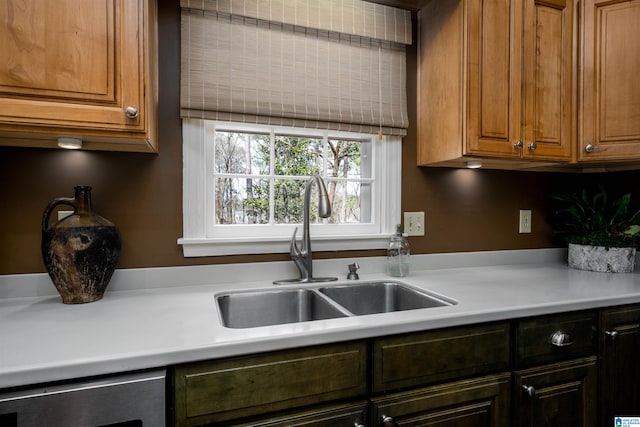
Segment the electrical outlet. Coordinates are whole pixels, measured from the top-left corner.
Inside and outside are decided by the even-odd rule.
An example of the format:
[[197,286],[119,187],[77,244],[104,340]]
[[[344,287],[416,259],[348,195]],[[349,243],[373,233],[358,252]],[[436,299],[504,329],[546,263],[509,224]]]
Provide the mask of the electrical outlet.
[[531,233],[532,227],[532,210],[519,210],[519,233]]
[[425,236],[424,225],[424,212],[404,212],[404,229],[405,233],[409,236]]

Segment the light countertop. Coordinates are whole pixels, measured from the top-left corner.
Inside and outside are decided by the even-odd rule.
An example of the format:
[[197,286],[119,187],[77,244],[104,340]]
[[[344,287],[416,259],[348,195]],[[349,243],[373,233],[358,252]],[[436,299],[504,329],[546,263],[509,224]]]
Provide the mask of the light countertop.
[[[277,274],[259,264],[246,264],[236,267],[245,270],[256,269],[253,274],[238,274],[239,279],[252,278],[242,282],[231,281],[226,275],[233,275],[233,267],[219,267],[219,277],[206,281],[216,271],[215,266],[207,266],[207,276],[189,268],[162,270],[158,274],[166,278],[192,275],[180,285],[171,287],[171,280],[160,286],[133,284],[145,272],[120,273],[113,287],[101,301],[78,305],[64,305],[56,294],[24,296],[16,287],[26,281],[46,281],[46,276],[6,277],[0,281],[0,388],[165,366],[179,363],[311,345],[343,341],[451,326],[640,302],[640,273],[622,274],[594,273],[570,269],[554,254],[537,262],[523,262],[511,252],[494,254],[480,263],[471,255],[459,256],[458,261],[451,263],[440,257],[434,258],[449,268],[433,268],[433,258],[412,257],[412,273],[401,281],[457,301],[457,305],[416,310],[244,329],[230,329],[221,325],[214,298],[221,291],[274,288],[270,280],[283,277],[270,277],[267,282],[254,279],[260,275]],[[380,271],[368,273],[361,267],[360,281],[391,279]],[[376,260],[361,260],[365,267]],[[472,267],[464,267],[464,259],[468,259]],[[345,266],[350,260],[340,260]],[[341,280],[335,284],[353,282]],[[330,262],[325,269],[333,268]]]

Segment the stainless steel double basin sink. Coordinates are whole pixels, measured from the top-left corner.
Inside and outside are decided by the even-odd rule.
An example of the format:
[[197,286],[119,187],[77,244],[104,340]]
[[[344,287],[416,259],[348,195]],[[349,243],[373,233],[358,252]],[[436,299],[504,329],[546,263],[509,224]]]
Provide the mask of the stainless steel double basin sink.
[[217,306],[223,325],[229,328],[247,328],[347,317],[456,305],[456,301],[418,289],[397,281],[372,281],[350,284],[329,286],[230,292],[221,294],[216,297]]

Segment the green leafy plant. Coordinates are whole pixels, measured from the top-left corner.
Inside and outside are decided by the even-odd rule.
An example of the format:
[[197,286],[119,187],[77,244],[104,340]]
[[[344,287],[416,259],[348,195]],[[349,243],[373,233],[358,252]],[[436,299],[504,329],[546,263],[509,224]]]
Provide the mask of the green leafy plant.
[[554,231],[568,243],[597,246],[612,247],[631,247],[638,248],[640,241],[640,211],[630,212],[631,194],[627,193],[616,199],[611,200],[604,188],[600,188],[591,195],[586,189],[575,193],[558,193],[551,195],[557,204],[553,217]]

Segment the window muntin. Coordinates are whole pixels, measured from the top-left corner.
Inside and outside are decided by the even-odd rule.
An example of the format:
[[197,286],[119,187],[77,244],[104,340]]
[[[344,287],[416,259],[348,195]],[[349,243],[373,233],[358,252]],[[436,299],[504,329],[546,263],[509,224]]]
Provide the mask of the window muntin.
[[311,198],[312,203],[310,213],[311,223],[340,225],[355,224],[372,224],[372,199],[375,188],[375,182],[372,172],[372,136],[347,137],[331,135],[328,131],[321,135],[299,133],[294,135],[289,128],[282,133],[275,129],[260,133],[248,132],[240,128],[230,129],[228,124],[217,125],[211,126],[213,149],[213,190],[215,194],[213,204],[215,215],[211,234],[216,235],[216,228],[225,225],[243,226],[252,225],[285,225],[302,223],[304,187],[309,177],[315,174],[322,176],[325,181],[332,205],[332,216],[323,220],[317,217],[316,196]]
[[[227,205],[226,219],[216,222],[216,185],[222,186],[224,182],[215,180],[233,179],[230,187],[245,197],[247,176],[266,189],[266,184],[261,181],[273,174],[274,180],[291,181],[302,177],[275,174],[275,146],[269,159],[250,156],[233,167],[227,162],[215,162],[215,134],[225,132],[251,134],[250,150],[264,150],[265,136],[280,135],[321,139],[328,144],[330,140],[360,142],[360,157],[366,161],[348,160],[348,165],[337,163],[338,169],[342,166],[343,176],[324,176],[328,188],[330,182],[335,182],[334,212],[340,212],[344,221],[325,220],[311,224],[314,251],[381,249],[385,247],[400,218],[401,168],[402,162],[402,140],[399,136],[385,135],[381,138],[376,135],[284,127],[183,118],[183,237],[178,239],[186,257],[241,254],[288,253],[292,234],[299,223],[288,224],[292,219],[266,215],[265,196],[257,197],[251,211],[242,205]],[[329,175],[335,165],[324,158],[314,163]],[[268,208],[282,202],[269,189],[274,198]],[[358,195],[360,202],[354,208],[353,197]],[[256,194],[258,186],[251,191]],[[302,201],[302,190],[298,197]]]

